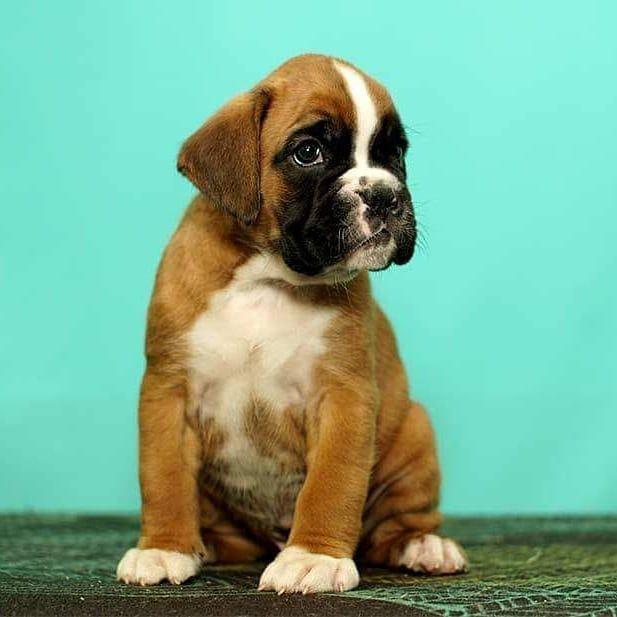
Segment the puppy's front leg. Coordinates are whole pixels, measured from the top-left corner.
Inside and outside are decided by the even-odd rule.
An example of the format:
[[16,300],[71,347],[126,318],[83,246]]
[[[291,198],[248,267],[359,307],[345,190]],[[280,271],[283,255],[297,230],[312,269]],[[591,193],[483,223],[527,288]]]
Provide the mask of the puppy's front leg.
[[186,420],[186,394],[182,380],[147,370],[142,384],[139,413],[140,457],[140,480],[142,499],[141,535],[137,548],[129,549],[117,567],[117,578],[124,582],[145,585],[155,584],[165,579],[177,584],[196,574],[205,551],[200,535],[197,477],[201,454],[199,437]]
[[346,389],[333,389],[324,397],[315,418],[308,418],[307,443],[307,476],[296,503],[291,533],[286,547],[266,569],[262,575],[259,588],[263,590],[272,589],[279,593],[292,592],[305,593],[348,590],[357,586],[359,582],[358,571],[352,559],[359,537],[362,513],[366,498],[373,460],[375,429],[375,407],[370,398]]

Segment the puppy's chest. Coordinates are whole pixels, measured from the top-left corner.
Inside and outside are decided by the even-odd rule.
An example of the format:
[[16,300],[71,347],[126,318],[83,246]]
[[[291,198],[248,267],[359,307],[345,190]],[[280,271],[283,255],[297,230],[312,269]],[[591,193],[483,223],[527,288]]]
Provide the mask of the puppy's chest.
[[199,317],[188,335],[189,369],[195,412],[208,434],[212,448],[207,448],[206,483],[238,514],[255,517],[263,527],[287,526],[290,521],[296,496],[304,480],[304,413],[311,396],[315,363],[325,349],[325,332],[333,316],[332,310],[299,301],[286,290],[264,283],[254,284],[233,284],[216,294],[211,300],[208,310]]

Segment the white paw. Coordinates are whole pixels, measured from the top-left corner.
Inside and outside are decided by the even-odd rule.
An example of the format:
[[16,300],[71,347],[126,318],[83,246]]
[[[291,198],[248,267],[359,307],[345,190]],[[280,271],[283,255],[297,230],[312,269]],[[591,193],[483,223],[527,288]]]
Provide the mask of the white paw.
[[336,558],[321,554],[311,553],[299,547],[289,546],[280,552],[273,562],[269,564],[262,574],[259,585],[259,590],[274,590],[279,594],[297,592],[305,594],[318,592],[339,591],[345,591],[356,587],[360,581],[358,571],[352,559],[346,558]]
[[179,584],[198,573],[201,561],[198,556],[172,551],[153,549],[144,549],[132,548],[127,551],[119,563],[116,571],[117,579],[127,584],[154,585],[166,579],[175,584]]
[[427,534],[421,537],[410,540],[405,547],[399,558],[398,565],[405,567],[415,572],[420,572],[433,575],[452,574],[465,571],[467,567],[467,559],[459,545],[452,540],[431,534]]

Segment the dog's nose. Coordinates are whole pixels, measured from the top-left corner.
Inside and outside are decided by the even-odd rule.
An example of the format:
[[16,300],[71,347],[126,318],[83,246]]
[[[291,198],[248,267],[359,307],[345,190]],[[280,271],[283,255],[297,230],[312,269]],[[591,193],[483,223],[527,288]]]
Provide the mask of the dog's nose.
[[368,207],[368,213],[369,217],[374,217],[383,221],[391,214],[396,214],[400,208],[400,201],[397,194],[394,189],[384,184],[378,184],[364,188],[360,193],[361,198]]

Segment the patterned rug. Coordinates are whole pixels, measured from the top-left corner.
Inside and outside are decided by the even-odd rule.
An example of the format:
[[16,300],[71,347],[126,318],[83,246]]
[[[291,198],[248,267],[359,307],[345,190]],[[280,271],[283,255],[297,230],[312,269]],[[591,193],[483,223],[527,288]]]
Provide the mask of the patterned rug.
[[127,587],[114,581],[115,565],[125,549],[134,544],[139,528],[135,517],[0,515],[0,615],[202,615],[291,616],[348,615],[366,616],[399,615],[467,616],[478,615],[572,615],[617,616],[617,517],[571,518],[484,518],[450,519],[444,531],[461,541],[469,554],[472,570],[466,575],[434,578],[376,569],[361,570],[361,587],[347,593],[306,596],[283,596],[255,591],[263,564],[206,568],[197,578],[178,588],[167,584],[151,588]]

